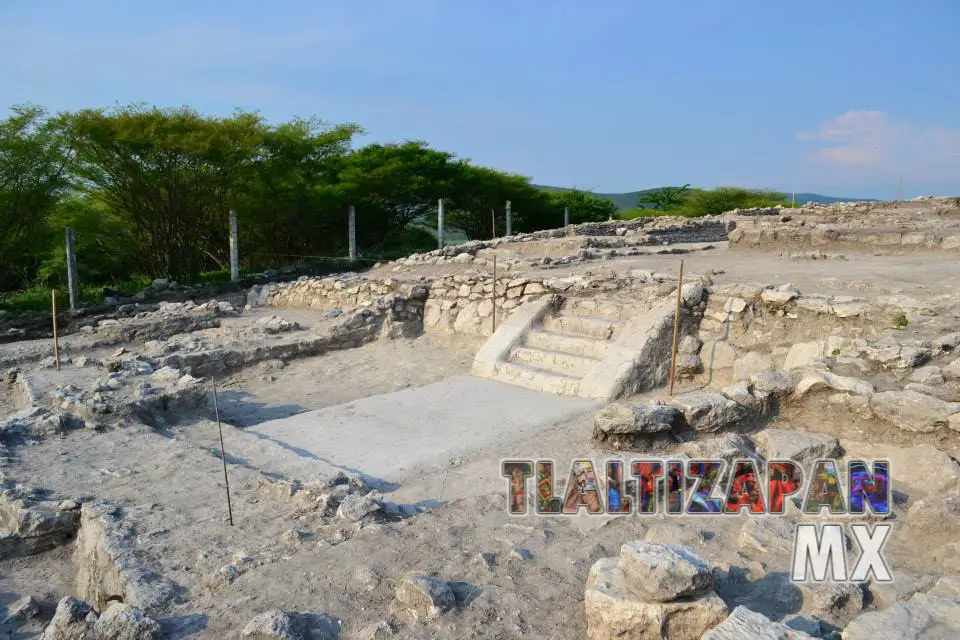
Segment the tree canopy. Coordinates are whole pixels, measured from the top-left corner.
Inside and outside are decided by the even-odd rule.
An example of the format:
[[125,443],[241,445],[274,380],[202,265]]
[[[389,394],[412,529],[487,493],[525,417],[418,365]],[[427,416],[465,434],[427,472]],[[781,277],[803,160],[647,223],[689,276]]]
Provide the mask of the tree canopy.
[[[476,240],[505,234],[505,203],[511,203],[513,233],[560,227],[567,208],[572,223],[606,220],[617,215],[617,206],[608,199],[581,190],[547,190],[532,185],[529,178],[481,166],[420,141],[358,146],[355,139],[363,130],[354,123],[330,124],[312,117],[272,125],[256,112],[238,111],[226,117],[206,116],[188,107],[165,109],[141,104],[50,115],[37,106],[17,106],[0,125],[0,292],[40,285],[61,285],[65,280],[64,228],[74,228],[82,283],[93,285],[168,276],[185,282],[212,271],[225,271],[229,263],[228,212],[238,214],[242,269],[276,267],[312,257],[339,257],[347,255],[348,207],[356,207],[358,249],[365,260],[389,258],[436,247],[435,229],[438,199],[444,200],[445,224]],[[736,190],[698,191],[685,187],[664,189],[646,198],[646,205],[682,215],[698,215],[749,204]]]

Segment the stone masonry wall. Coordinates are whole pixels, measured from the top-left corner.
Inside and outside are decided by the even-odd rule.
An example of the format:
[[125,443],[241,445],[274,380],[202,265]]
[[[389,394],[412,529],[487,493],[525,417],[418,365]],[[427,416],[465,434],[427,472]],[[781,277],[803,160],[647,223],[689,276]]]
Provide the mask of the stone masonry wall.
[[485,249],[508,248],[525,243],[551,239],[583,237],[590,238],[645,234],[658,243],[683,243],[726,242],[729,229],[735,228],[735,223],[721,216],[707,216],[699,218],[682,218],[664,216],[639,218],[627,221],[619,220],[589,223],[482,241],[472,241],[459,245],[449,246],[422,254],[415,254],[396,262],[410,264],[426,262],[439,258],[451,259],[462,254],[476,255]]
[[395,296],[394,314],[400,313],[403,318],[422,318],[424,329],[479,336],[492,336],[495,305],[498,324],[507,319],[514,309],[543,295],[560,294],[567,296],[588,297],[600,294],[624,297],[641,304],[651,302],[675,290],[674,275],[635,270],[625,274],[534,279],[526,278],[498,278],[495,292],[492,276],[449,275],[433,280],[403,281],[395,279],[373,280],[354,275],[344,278],[303,278],[295,282],[262,287],[250,292],[248,303],[279,308],[304,308],[328,311],[367,306],[386,296]]

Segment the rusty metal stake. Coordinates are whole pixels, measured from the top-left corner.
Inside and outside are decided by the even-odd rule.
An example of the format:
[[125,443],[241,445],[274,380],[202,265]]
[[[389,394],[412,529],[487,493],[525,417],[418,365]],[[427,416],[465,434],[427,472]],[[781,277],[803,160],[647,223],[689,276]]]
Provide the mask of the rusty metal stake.
[[221,458],[223,462],[223,466],[230,526],[234,525],[232,513],[232,507],[230,495],[228,476],[221,421],[219,415],[218,396],[217,391],[216,380],[214,377],[213,382],[213,391],[216,421],[218,426],[221,449]]
[[679,327],[681,308],[683,277],[683,262],[681,259],[677,290],[674,329],[672,348],[672,357],[670,375],[670,379],[669,396],[673,395],[676,372],[676,362],[678,345]]

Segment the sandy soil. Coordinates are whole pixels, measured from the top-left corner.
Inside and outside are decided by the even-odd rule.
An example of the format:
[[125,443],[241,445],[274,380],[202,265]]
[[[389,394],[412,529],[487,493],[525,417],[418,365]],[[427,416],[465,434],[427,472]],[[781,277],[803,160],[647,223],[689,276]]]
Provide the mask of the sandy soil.
[[[562,478],[574,457],[630,459],[642,454],[603,450],[592,443],[593,411],[589,404],[514,389],[491,395],[489,385],[464,378],[483,339],[429,333],[413,340],[381,340],[359,348],[286,363],[268,361],[219,381],[218,405],[224,424],[235,526],[228,525],[218,430],[211,411],[173,417],[152,427],[130,423],[103,432],[79,431],[20,448],[5,470],[21,482],[39,485],[63,497],[104,499],[121,503],[144,563],[186,589],[191,599],[160,620],[171,638],[232,638],[253,616],[273,608],[330,615],[342,623],[343,639],[370,624],[387,619],[402,638],[510,638],[579,639],[584,637],[583,592],[587,570],[597,558],[616,555],[621,543],[638,538],[689,545],[717,567],[717,591],[731,607],[742,603],[777,620],[811,606],[802,589],[787,582],[788,548],[759,553],[739,546],[742,517],[679,521],[656,516],[548,518],[508,516],[505,503],[506,481],[499,473],[504,458],[555,459]],[[674,272],[683,258],[687,275],[712,274],[715,282],[794,282],[803,292],[868,296],[901,293],[923,299],[960,290],[960,261],[918,253],[899,256],[848,255],[848,260],[810,261],[718,246],[681,255],[649,255],[549,269],[522,270],[525,275],[554,277],[578,273],[636,269]],[[256,489],[265,474],[283,473],[303,480],[341,468],[380,478],[387,501],[421,508],[415,517],[348,530]],[[785,409],[770,427],[832,434],[841,440],[905,446],[927,443],[960,457],[960,434],[947,430],[929,434],[907,433],[850,412],[821,396]],[[42,600],[42,616],[21,629],[21,637],[35,637],[58,598],[72,593],[75,571],[69,547],[36,556],[0,562],[0,608],[29,593]],[[459,606],[432,623],[414,623],[389,608],[395,585],[412,570],[436,575],[454,585]],[[270,309],[222,319],[221,327],[194,334],[219,341],[241,340],[249,325],[265,315],[279,315],[315,331],[331,320],[322,312]],[[921,552],[899,542],[891,547],[894,573],[908,582],[942,570]],[[69,382],[85,386],[101,371],[93,367],[35,371],[35,381],[42,390]],[[471,271],[471,264],[375,269],[368,277],[411,277]],[[957,326],[952,311],[944,311],[909,326],[905,333],[921,337]],[[95,347],[88,336],[66,339],[65,352],[104,358],[116,347]],[[230,584],[214,584],[220,568],[245,556],[240,577]],[[40,353],[50,345],[39,342],[0,346],[0,354]],[[0,384],[0,418],[13,409],[13,400]],[[388,475],[361,468],[370,459],[391,470]],[[672,447],[643,451],[643,455],[667,456]],[[898,505],[894,522],[901,521],[908,504]],[[492,562],[482,562],[480,552],[494,553]]]
[[[667,273],[677,273],[682,258],[686,274],[692,275],[710,275],[717,284],[740,282],[774,283],[793,282],[802,292],[847,295],[870,298],[874,296],[900,293],[919,297],[955,293],[960,287],[960,259],[939,259],[929,252],[910,253],[898,256],[863,253],[845,253],[846,260],[835,259],[823,260],[795,259],[760,250],[728,249],[725,243],[717,243],[712,250],[702,250],[680,255],[650,255],[618,258],[614,261],[600,260],[549,269],[522,267],[524,277],[557,277],[590,271],[597,273],[642,269]],[[477,268],[469,265],[445,265],[404,266],[398,273],[384,267],[370,272],[370,277],[433,277]],[[931,277],[931,260],[936,266],[936,278]]]
[[[377,341],[356,349],[329,353],[323,357],[292,361],[285,365],[279,362],[266,362],[222,381],[220,398],[221,418],[232,425],[242,427],[348,402],[361,398],[424,385],[469,372],[475,354],[484,339],[428,333],[414,339]],[[289,319],[303,318],[309,314],[284,310],[277,314]]]

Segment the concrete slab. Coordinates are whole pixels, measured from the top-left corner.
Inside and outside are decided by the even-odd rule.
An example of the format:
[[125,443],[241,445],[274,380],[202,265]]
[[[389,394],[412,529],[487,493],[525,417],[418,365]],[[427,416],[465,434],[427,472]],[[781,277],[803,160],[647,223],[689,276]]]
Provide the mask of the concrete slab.
[[245,436],[260,441],[228,444],[226,453],[237,455],[264,471],[307,480],[313,475],[337,472],[359,473],[373,480],[395,483],[424,470],[447,465],[452,457],[472,455],[491,447],[528,439],[559,422],[596,408],[595,401],[544,394],[495,381],[468,376],[461,376],[425,386],[367,398],[260,424],[242,431]]

